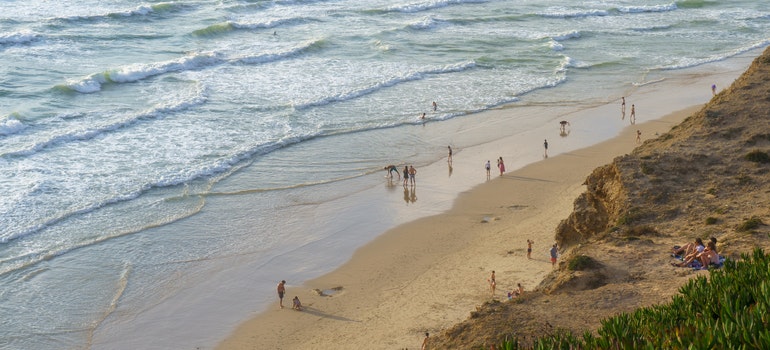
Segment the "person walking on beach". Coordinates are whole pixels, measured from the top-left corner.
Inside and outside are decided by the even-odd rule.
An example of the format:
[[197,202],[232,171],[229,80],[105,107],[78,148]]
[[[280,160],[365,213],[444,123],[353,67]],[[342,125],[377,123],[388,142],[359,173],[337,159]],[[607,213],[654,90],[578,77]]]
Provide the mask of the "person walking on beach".
[[490,287],[492,296],[494,296],[496,284],[495,275],[495,273],[494,269],[491,273],[491,277],[488,280]]
[[534,243],[534,241],[527,239],[527,258],[530,259],[531,259],[532,246]]
[[429,343],[429,334],[427,331],[425,334],[425,337],[421,346],[421,350],[428,350],[429,348],[428,341]]
[[567,121],[563,120],[561,121],[560,122],[560,134],[562,135],[566,134],[566,127],[570,125],[571,124]]
[[558,256],[558,250],[557,245],[555,242],[550,250],[550,259],[552,263],[552,267],[555,267],[556,265],[557,260]]
[[630,120],[631,124],[635,124],[635,116],[636,118],[635,111],[635,105],[633,104],[632,103],[630,115]]
[[543,144],[544,146],[544,158],[548,158],[548,153],[547,155],[548,148],[548,144],[547,139],[545,139]]
[[416,173],[416,169],[412,166],[410,166],[408,172],[410,181],[413,186],[415,185],[416,181],[415,177]]
[[448,146],[448,163],[452,164],[452,156],[453,152],[451,146]]
[[639,130],[637,130],[636,143],[639,144],[641,143],[641,131]]
[[625,116],[625,114],[626,106],[625,97],[622,97],[621,100],[622,100],[621,104],[622,118],[626,117]]
[[487,180],[491,179],[490,178],[490,176],[491,164],[489,160],[488,160],[485,165]]
[[283,305],[282,302],[285,292],[285,285],[286,281],[284,280],[282,280],[277,286],[277,291],[279,298],[279,305],[281,309],[283,309]]
[[500,176],[502,176],[505,171],[505,167],[504,162],[502,157],[499,157],[498,162],[498,167],[500,172]]
[[383,168],[388,171],[388,173],[387,177],[388,177],[392,179],[392,173],[395,172],[399,179],[400,181],[400,175],[398,170],[396,166],[394,165],[389,165]]

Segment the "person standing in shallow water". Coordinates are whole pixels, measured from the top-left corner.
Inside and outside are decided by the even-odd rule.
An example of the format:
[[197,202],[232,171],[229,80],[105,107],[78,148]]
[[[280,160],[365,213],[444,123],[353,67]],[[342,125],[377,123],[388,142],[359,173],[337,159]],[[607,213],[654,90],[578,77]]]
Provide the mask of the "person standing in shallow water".
[[408,171],[411,184],[412,185],[414,186],[416,183],[416,178],[415,180],[416,173],[416,169],[412,166],[410,166]]
[[502,157],[499,157],[498,162],[498,167],[500,172],[500,176],[502,176],[505,171],[505,167],[504,162]]
[[543,144],[544,146],[544,158],[548,158],[548,153],[547,155],[548,148],[548,144],[547,139],[545,139]]
[[625,116],[626,108],[626,104],[625,97],[622,97],[621,107],[622,117],[623,119]]
[[488,160],[485,165],[487,180],[491,179],[490,178],[490,176],[491,164],[489,160]]
[[406,186],[407,186],[409,179],[409,170],[408,166],[405,166],[403,170],[403,185]]

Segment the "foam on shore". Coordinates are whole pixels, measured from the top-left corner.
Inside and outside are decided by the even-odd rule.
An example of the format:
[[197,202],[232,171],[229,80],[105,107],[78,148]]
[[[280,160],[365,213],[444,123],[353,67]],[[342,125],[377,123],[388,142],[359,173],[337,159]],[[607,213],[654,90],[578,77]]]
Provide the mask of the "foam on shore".
[[[474,144],[479,132],[489,132],[488,126],[476,128],[466,123],[448,123],[435,126],[453,132],[456,143],[469,146],[456,148],[450,175],[446,159],[419,169],[420,206],[409,208],[437,215],[417,219],[387,232],[360,249],[340,268],[323,276],[289,288],[288,296],[298,295],[307,308],[302,314],[272,308],[243,324],[218,347],[224,349],[269,348],[358,348],[377,344],[383,347],[417,347],[425,331],[437,332],[465,318],[473,307],[489,299],[486,279],[492,269],[497,271],[499,294],[521,282],[525,289],[534,288],[551,269],[547,254],[556,225],[571,212],[573,199],[583,191],[582,182],[591,170],[636,147],[636,131],[642,131],[642,141],[662,134],[702,106],[711,96],[710,86],[726,87],[745,70],[755,55],[747,55],[729,63],[696,69],[651,84],[635,87],[626,97],[627,109],[625,118],[621,118],[619,101],[577,110],[572,107],[533,107],[531,111],[553,115],[553,126],[524,131],[483,144]],[[503,108],[488,112],[500,132],[510,135],[504,116],[513,110]],[[505,159],[507,169],[519,169],[498,178],[493,166],[500,155]],[[323,290],[339,286],[343,289],[331,296],[312,295],[311,289]],[[483,163],[489,159],[493,165],[492,180],[484,183]],[[559,136],[558,121],[563,119],[571,122],[568,137]],[[532,261],[525,258],[526,238],[536,242]],[[549,140],[549,157],[543,161],[542,138]],[[631,104],[636,106],[636,125],[629,125]],[[274,300],[271,284],[265,291]],[[516,113],[528,113],[517,108]]]

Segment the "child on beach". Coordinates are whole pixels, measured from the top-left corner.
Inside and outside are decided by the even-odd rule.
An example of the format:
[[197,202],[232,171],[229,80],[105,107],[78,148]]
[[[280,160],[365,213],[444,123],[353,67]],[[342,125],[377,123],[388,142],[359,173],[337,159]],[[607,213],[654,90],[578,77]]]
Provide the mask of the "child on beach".
[[295,311],[300,311],[302,310],[302,306],[300,301],[296,295],[293,299],[293,304],[292,309],[297,310]]

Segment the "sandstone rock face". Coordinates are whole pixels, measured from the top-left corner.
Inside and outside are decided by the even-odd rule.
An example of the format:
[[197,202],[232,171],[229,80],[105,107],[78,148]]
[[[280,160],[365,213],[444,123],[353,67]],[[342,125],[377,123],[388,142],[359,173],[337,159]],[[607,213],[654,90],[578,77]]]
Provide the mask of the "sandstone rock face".
[[625,204],[627,196],[619,169],[615,162],[595,169],[586,180],[587,191],[580,195],[574,202],[574,210],[567,219],[561,221],[556,230],[556,240],[561,248],[567,248],[584,241],[597,233],[603,232],[615,225],[620,214],[626,209]]

